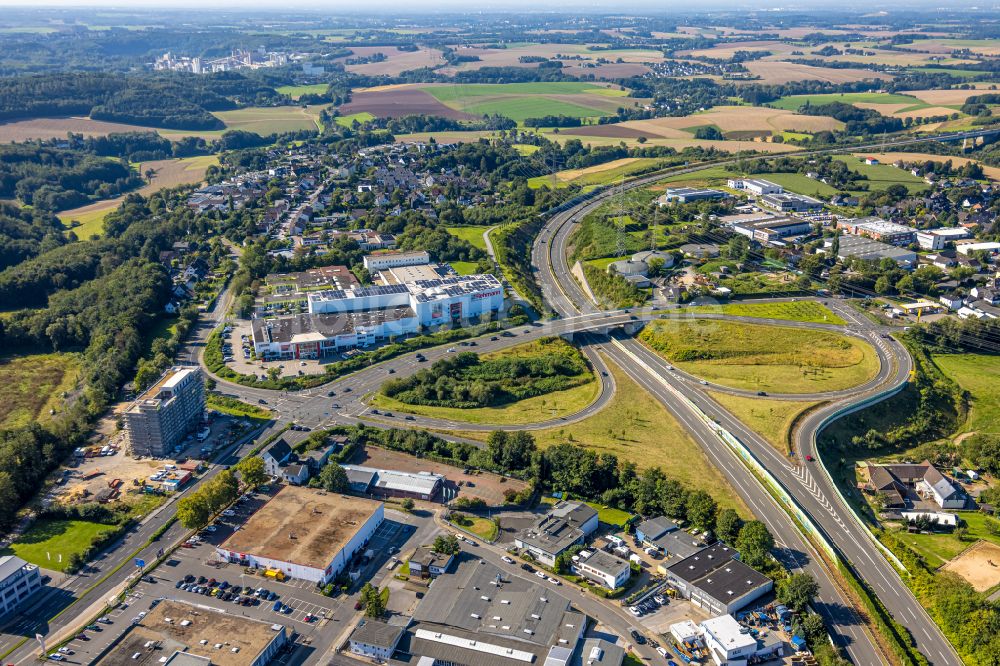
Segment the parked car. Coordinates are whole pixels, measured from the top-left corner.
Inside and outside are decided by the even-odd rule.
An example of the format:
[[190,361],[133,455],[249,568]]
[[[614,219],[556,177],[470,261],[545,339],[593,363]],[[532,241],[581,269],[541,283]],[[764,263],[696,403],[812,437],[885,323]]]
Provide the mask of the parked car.
[[534,568],[530,565],[526,563],[525,563],[521,565],[522,569],[528,572],[535,572]]
[[630,634],[634,641],[640,645],[645,645],[646,641],[645,637],[643,636],[637,631],[634,628],[630,633]]
[[535,575],[544,581],[547,577],[546,574],[542,571],[537,571],[536,570]]
[[508,556],[502,556],[502,561],[508,564],[514,564],[514,560]]

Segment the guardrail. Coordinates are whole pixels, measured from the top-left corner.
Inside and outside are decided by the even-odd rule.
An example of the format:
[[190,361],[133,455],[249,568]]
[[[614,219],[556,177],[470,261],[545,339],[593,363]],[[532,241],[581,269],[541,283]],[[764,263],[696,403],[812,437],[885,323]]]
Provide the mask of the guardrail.
[[[906,388],[909,382],[905,381],[899,384],[872,395],[859,402],[844,406],[824,417],[811,435],[812,445],[819,455],[817,438],[822,431],[835,421],[845,416],[862,410],[896,395]],[[825,464],[820,460],[820,469],[828,483],[834,489],[853,520],[862,528],[876,547],[901,571],[908,572],[905,566],[889,548],[882,544],[868,526],[851,506],[841,490],[839,485],[835,482]]]

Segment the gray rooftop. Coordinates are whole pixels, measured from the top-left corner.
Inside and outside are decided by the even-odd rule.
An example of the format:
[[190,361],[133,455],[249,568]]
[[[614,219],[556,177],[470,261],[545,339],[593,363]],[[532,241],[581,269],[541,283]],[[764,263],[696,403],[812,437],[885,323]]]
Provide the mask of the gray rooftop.
[[29,566],[26,561],[16,556],[9,555],[0,557],[0,582],[19,572],[26,566]]
[[628,562],[621,558],[608,552],[600,550],[593,550],[591,556],[580,562],[606,575],[616,576],[621,570],[623,566],[628,567]]
[[360,621],[351,634],[349,640],[371,646],[385,648],[395,648],[405,628],[404,626],[392,625],[382,621],[373,619],[365,619]]
[[622,647],[599,638],[588,638],[582,643],[573,660],[572,666],[621,666],[626,651]]
[[678,578],[692,583],[738,556],[738,552],[722,543],[717,543],[677,562],[668,567],[668,572]]

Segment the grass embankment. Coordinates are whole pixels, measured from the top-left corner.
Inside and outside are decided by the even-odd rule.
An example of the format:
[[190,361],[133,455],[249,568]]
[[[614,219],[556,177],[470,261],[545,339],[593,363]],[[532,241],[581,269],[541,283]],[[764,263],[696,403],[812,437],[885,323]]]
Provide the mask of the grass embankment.
[[876,375],[880,363],[875,350],[866,343],[831,332],[713,320],[687,321],[658,320],[645,327],[638,337],[642,342],[683,370],[713,383],[733,388],[794,394],[841,390],[862,384]]
[[753,431],[759,434],[783,455],[791,452],[790,434],[797,417],[804,412],[820,403],[807,401],[795,401],[779,400],[756,397],[752,398],[732,395],[709,390],[709,395],[725,409]]
[[[632,462],[639,468],[660,467],[668,478],[679,480],[689,488],[705,490],[713,496],[721,507],[732,507],[746,517],[752,514],[717,468],[713,466],[700,447],[666,408],[648,393],[615,364],[608,365],[615,382],[616,392],[605,408],[593,415],[576,423],[532,432],[541,449],[560,443],[568,442],[603,453],[613,454],[621,461]],[[488,433],[464,431],[453,434],[482,441]]]
[[[531,423],[569,415],[579,412],[596,399],[600,389],[600,383],[596,381],[592,371],[588,368],[576,375],[565,377],[566,383],[575,384],[568,389],[553,391],[500,405],[485,407],[454,407],[414,404],[379,393],[372,397],[371,403],[373,407],[447,420],[484,424],[509,425]],[[565,355],[582,368],[586,368],[586,363],[579,351],[558,337],[519,345],[497,352],[481,355],[481,361],[485,364],[495,360],[510,359],[526,360],[554,355]]]
[[[483,234],[490,227],[479,225],[461,226],[446,227],[446,230],[452,235],[469,243],[480,250],[486,251],[486,243]],[[451,262],[453,266],[457,262]]]
[[684,308],[679,312],[698,314],[719,314],[732,316],[751,317],[769,319],[776,319],[799,322],[844,325],[845,321],[822,304],[810,301],[787,302],[737,302],[715,305],[696,306]]
[[230,416],[248,419],[252,421],[266,421],[273,418],[273,413],[268,409],[242,401],[238,399],[213,392],[206,392],[206,408],[211,409]]
[[0,385],[0,428],[15,428],[48,419],[50,410],[59,410],[63,404],[63,393],[74,391],[79,377],[80,361],[75,354],[51,353],[2,358],[0,362],[0,374],[4,378]]
[[1000,432],[1000,355],[966,354],[957,355],[935,354],[932,360],[948,378],[955,382],[969,394],[967,418],[959,430],[964,433],[977,432],[995,434]]

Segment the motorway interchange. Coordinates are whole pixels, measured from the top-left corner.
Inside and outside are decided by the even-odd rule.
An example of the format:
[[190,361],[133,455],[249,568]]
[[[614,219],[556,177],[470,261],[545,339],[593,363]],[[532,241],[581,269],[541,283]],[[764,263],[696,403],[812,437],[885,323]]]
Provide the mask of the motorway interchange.
[[[510,336],[485,336],[477,340],[477,351],[487,352],[555,334],[576,339],[602,384],[598,399],[579,413],[535,424],[502,427],[506,429],[538,429],[582,419],[600,410],[615,392],[607,363],[613,363],[664,405],[690,433],[759,519],[763,520],[776,537],[778,558],[789,570],[810,572],[821,585],[815,609],[826,619],[834,641],[855,664],[885,663],[884,651],[857,613],[823,546],[824,541],[864,580],[898,622],[909,630],[918,649],[932,665],[961,665],[953,649],[908,589],[826,473],[815,443],[818,432],[836,417],[890,396],[905,385],[912,367],[908,354],[886,332],[835,298],[825,303],[847,322],[846,327],[757,320],[753,322],[838,330],[868,340],[878,352],[881,367],[875,379],[853,389],[793,398],[827,400],[823,407],[811,413],[795,432],[797,458],[784,457],[715,402],[705,390],[741,392],[710,385],[675,369],[630,336],[644,322],[659,317],[675,317],[669,310],[600,311],[571,277],[566,257],[567,243],[575,220],[600,204],[609,193],[599,193],[550,217],[535,242],[531,257],[545,302],[559,316],[512,330]],[[406,374],[419,367],[412,353],[368,368],[314,389],[291,393],[246,387],[216,378],[219,390],[251,403],[266,402],[279,416],[259,437],[280,431],[289,421],[313,427],[366,423],[370,425],[436,429],[493,430],[498,427],[419,417],[406,419],[372,414],[362,397],[378,389],[390,373]],[[38,617],[50,617],[73,601],[88,609],[122,587],[133,573],[126,567],[103,580],[94,572],[68,578],[23,612],[0,638],[0,647],[10,651],[5,662],[26,663],[38,653],[34,643],[24,643],[22,637],[36,631],[49,637],[71,635],[84,616],[71,611],[50,622],[38,622]],[[171,517],[176,497],[101,557],[109,565],[140,554],[153,560],[158,544],[135,549]],[[810,539],[719,433],[731,433],[808,519],[815,530]],[[179,357],[190,362],[199,361],[206,338],[224,319],[231,299],[228,291],[222,294]],[[299,624],[313,606],[331,622],[344,623],[355,613],[351,605],[324,606],[312,591],[293,596],[291,622]],[[582,609],[625,637],[631,628],[630,618],[609,604],[581,596]],[[327,652],[335,637],[329,632],[317,632],[316,623],[306,623],[303,633],[311,640],[299,644],[294,663],[310,662]],[[192,549],[182,549],[154,574],[158,583],[141,582],[130,592],[135,599],[157,599],[171,578],[169,562],[190,560]],[[252,441],[248,438],[220,454],[206,478],[250,452]],[[185,532],[175,523],[162,536],[160,544],[180,543]],[[100,640],[80,641],[68,648],[82,655],[93,652]],[[412,527],[399,535],[430,536],[434,526]],[[423,351],[429,363],[450,353],[443,347]],[[655,651],[634,645],[641,658],[655,660]],[[478,550],[480,557],[500,556],[486,548]],[[388,575],[384,568],[373,572],[378,580]],[[635,182],[638,186],[656,179],[648,176]]]

